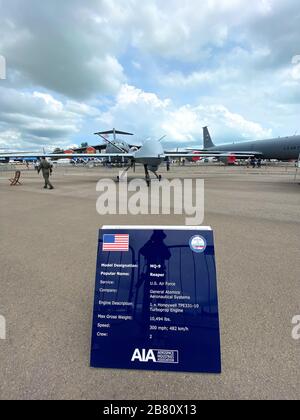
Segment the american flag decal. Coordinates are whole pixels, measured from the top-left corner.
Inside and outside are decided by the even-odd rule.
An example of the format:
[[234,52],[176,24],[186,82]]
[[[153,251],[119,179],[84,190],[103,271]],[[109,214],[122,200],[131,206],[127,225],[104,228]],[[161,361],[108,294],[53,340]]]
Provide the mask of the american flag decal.
[[104,234],[103,237],[103,241],[102,250],[105,251],[129,251],[129,234]]

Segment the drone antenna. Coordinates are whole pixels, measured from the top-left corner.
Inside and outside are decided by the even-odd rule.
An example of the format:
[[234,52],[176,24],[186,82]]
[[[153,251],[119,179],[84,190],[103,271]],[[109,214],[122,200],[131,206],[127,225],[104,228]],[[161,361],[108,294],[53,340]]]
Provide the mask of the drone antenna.
[[160,142],[167,136],[165,135],[161,137],[158,141],[159,142]]

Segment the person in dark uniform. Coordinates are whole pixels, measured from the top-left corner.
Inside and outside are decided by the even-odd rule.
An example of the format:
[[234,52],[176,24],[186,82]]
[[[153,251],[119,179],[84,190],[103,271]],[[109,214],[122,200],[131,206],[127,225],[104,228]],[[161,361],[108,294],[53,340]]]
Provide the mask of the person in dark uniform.
[[167,171],[170,171],[170,160],[168,157],[166,160],[166,165]]
[[251,165],[253,169],[256,168],[257,161],[255,157],[252,157],[251,160]]
[[39,174],[41,170],[45,181],[44,189],[48,189],[48,185],[50,190],[54,189],[54,188],[49,179],[49,178],[52,173],[52,165],[43,157],[42,156],[40,164],[38,168],[38,172]]
[[260,158],[258,158],[257,163],[257,167],[260,168],[262,167],[262,159]]
[[[144,257],[145,261],[144,271],[141,274],[136,285],[137,294],[141,288],[143,298],[141,312],[142,325],[141,326],[143,336],[149,336],[149,330],[151,312],[150,310],[151,302],[150,293],[151,289],[155,288],[156,291],[161,291],[164,295],[166,291],[165,283],[167,280],[167,262],[172,257],[168,247],[164,242],[166,235],[162,230],[155,230],[148,242],[141,248],[140,253]],[[151,274],[154,270],[156,274],[159,274],[163,276],[161,282],[164,284],[154,286],[150,284],[153,280]],[[164,299],[160,299],[160,303],[164,301]],[[154,264],[157,268],[152,268]]]

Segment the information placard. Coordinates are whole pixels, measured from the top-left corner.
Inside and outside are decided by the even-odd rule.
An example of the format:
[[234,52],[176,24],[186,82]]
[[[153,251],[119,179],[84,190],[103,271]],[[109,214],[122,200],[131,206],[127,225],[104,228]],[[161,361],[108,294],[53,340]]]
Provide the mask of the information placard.
[[218,373],[221,372],[220,342],[218,304],[213,232],[210,227],[194,228],[185,227],[107,226],[100,230],[99,237],[92,335],[91,367]]

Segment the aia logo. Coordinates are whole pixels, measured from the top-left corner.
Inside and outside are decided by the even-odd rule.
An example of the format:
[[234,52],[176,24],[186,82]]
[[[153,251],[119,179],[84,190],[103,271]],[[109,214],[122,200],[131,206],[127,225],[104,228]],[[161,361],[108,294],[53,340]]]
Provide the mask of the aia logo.
[[136,362],[136,361],[144,363],[150,362],[157,363],[175,363],[175,364],[179,363],[179,354],[178,350],[151,349],[145,350],[147,349],[140,349],[136,348],[133,353],[131,360],[132,362]]
[[151,350],[151,349],[147,351],[146,349],[135,349],[133,355],[131,359],[132,362],[136,361],[143,362],[150,362],[148,361],[156,362],[156,358],[153,350]]

